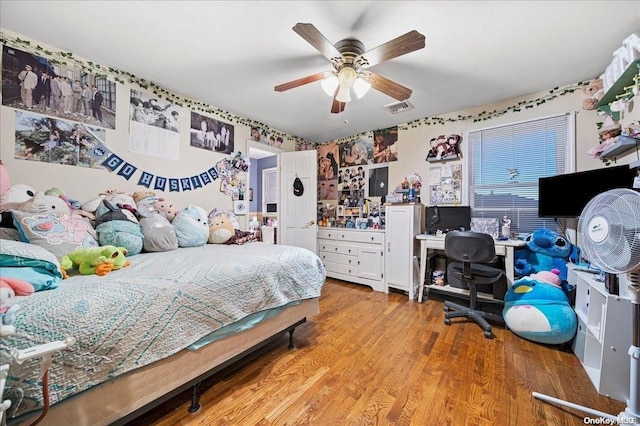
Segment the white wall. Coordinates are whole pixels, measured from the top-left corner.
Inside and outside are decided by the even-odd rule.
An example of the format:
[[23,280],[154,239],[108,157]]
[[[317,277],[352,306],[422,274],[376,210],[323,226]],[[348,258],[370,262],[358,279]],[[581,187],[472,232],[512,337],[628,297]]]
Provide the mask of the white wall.
[[[15,109],[3,106],[0,109],[0,157],[10,173],[12,183],[23,183],[43,191],[55,187],[62,189],[70,198],[83,202],[94,198],[102,191],[109,189],[120,189],[130,193],[147,188],[136,185],[141,174],[138,170],[129,181],[120,176],[105,170],[14,159],[15,129]],[[227,155],[190,146],[190,114],[186,108],[180,118],[180,149],[178,161],[162,159],[129,152],[129,109],[130,89],[145,91],[136,85],[116,83],[116,129],[106,129],[106,144],[111,150],[122,158],[140,169],[152,174],[170,178],[187,177],[205,171]],[[189,203],[199,205],[208,211],[214,208],[232,208],[231,197],[220,192],[220,179],[197,190],[188,191],[157,193],[172,201],[177,208],[186,207]],[[250,127],[234,123],[234,150],[247,154],[247,141],[250,137]],[[286,151],[294,151],[294,142],[286,137],[282,149]],[[38,41],[31,41],[53,51],[59,50]],[[2,30],[5,34],[16,36],[25,41],[29,38]],[[221,122],[226,120],[212,115]],[[91,58],[76,58],[82,60],[91,60]]]

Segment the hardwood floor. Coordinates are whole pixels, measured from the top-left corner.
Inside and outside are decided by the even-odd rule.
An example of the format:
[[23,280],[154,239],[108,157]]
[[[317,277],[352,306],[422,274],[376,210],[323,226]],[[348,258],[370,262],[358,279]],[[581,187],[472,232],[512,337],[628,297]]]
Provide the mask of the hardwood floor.
[[451,326],[445,326],[442,301],[430,300],[424,303],[410,302],[404,294],[374,292],[367,287],[328,279],[320,301],[321,312],[296,329],[294,336],[296,350],[288,350],[286,335],[248,359],[240,362],[202,384],[201,410],[193,414],[188,413],[190,393],[184,393],[135,421],[129,425],[240,425],[299,424],[322,425],[426,425],[430,424],[463,425],[529,425],[533,424],[584,425],[585,415],[578,411],[545,403],[532,397],[531,391],[539,392],[608,413],[617,414],[625,408],[624,403],[599,395],[568,345],[560,347],[542,345],[524,340],[502,327],[494,326],[495,339],[485,339],[481,329],[475,323],[454,320]]

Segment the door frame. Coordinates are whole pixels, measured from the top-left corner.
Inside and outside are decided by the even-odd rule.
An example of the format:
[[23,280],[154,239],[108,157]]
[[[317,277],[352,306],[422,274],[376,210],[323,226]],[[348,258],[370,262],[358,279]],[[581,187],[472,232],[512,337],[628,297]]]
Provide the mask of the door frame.
[[[276,167],[278,171],[278,193],[280,193],[279,181],[280,159],[280,154],[286,151],[282,149],[251,140],[246,141],[247,156],[250,160],[252,158],[252,154],[260,156],[262,158],[270,156],[265,154],[271,153],[274,156],[276,156]],[[247,182],[250,182],[252,170],[251,164],[247,173]],[[280,206],[278,210],[276,217],[277,222],[280,223]],[[262,191],[262,185],[258,188],[254,188],[254,198],[256,195],[255,191]],[[276,238],[279,244],[279,233],[276,233],[277,237]],[[252,173],[256,173],[255,168]],[[261,211],[262,207],[263,206],[259,206]],[[280,205],[279,200],[278,201],[278,206]],[[261,197],[264,194],[260,193]]]

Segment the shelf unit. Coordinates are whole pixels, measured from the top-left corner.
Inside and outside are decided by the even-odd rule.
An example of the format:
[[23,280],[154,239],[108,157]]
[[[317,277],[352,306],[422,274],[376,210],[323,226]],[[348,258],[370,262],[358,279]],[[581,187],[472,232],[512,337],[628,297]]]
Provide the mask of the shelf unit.
[[640,144],[640,140],[632,137],[626,136],[619,136],[618,142],[604,150],[601,154],[601,158],[614,157],[634,148]]
[[640,71],[640,59],[636,59],[625,70],[597,104],[597,109],[606,113],[611,113],[610,106],[611,103],[617,100],[617,96],[625,92],[624,88],[630,86],[633,82],[633,77]]
[[629,397],[630,362],[628,353],[632,340],[632,307],[629,298],[621,291],[621,296],[610,294],[606,289],[603,282],[597,280],[598,275],[577,270],[569,264],[568,277],[568,282],[576,287],[576,295],[575,310],[578,320],[578,331],[572,343],[572,348],[599,394],[607,396],[625,402]]

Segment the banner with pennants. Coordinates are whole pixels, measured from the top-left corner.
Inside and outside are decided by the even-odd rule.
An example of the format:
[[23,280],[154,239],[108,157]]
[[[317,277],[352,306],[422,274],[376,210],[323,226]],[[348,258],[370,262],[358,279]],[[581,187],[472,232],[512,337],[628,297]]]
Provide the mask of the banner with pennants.
[[[205,186],[215,181],[220,177],[227,178],[234,178],[240,172],[246,172],[250,163],[239,151],[217,162],[215,166],[201,172],[192,176],[175,178],[156,175],[140,169],[140,174],[137,184],[154,190],[163,191],[176,192],[196,190]],[[129,181],[139,170],[135,165],[129,163],[106,147],[103,143],[100,143],[93,148],[89,154],[92,157],[105,168]]]

